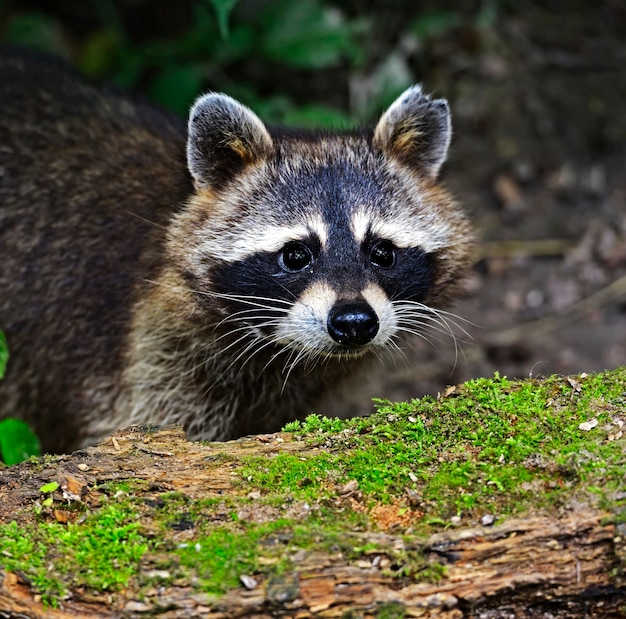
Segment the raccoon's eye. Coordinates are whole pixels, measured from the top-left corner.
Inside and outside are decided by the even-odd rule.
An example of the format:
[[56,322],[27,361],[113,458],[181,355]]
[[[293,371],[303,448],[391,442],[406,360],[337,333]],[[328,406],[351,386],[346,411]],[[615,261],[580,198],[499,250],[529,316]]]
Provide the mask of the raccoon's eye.
[[390,241],[380,241],[373,246],[371,250],[370,257],[372,264],[381,268],[390,268],[394,266],[396,259],[396,253],[395,248]]
[[284,246],[279,254],[278,259],[279,264],[285,271],[296,272],[305,269],[313,263],[314,259],[313,253],[309,247],[303,243],[299,242],[291,242]]

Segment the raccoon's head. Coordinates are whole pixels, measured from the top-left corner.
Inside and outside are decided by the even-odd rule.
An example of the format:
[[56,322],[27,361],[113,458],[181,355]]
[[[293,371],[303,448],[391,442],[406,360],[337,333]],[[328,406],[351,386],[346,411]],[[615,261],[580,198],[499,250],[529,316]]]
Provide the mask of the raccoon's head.
[[400,332],[419,333],[426,324],[445,329],[433,309],[449,297],[470,261],[471,235],[467,220],[450,196],[434,182],[447,153],[451,133],[449,108],[445,100],[428,98],[417,85],[403,93],[382,116],[373,131],[337,133],[305,133],[267,128],[253,112],[224,94],[209,94],[198,99],[190,113],[187,152],[189,169],[197,191],[175,223],[170,241],[189,289],[197,293],[198,306],[215,318],[216,312],[244,342],[251,336],[269,346],[295,350],[298,359],[313,355],[352,356],[389,346]]

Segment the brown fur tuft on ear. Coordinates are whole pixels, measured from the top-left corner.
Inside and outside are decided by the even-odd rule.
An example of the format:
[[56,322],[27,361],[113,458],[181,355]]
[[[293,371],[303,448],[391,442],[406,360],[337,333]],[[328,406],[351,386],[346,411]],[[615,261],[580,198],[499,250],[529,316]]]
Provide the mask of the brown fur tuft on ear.
[[423,94],[420,86],[416,85],[408,89],[398,97],[381,117],[375,129],[373,140],[373,145],[408,166],[422,171],[427,175],[435,179],[447,155],[451,134],[450,110],[445,99],[432,100],[429,96]]
[[198,189],[217,189],[240,173],[243,168],[269,155],[273,148],[272,138],[262,121],[248,108],[225,94],[210,93],[199,98],[191,108],[188,125],[187,158],[188,168]]

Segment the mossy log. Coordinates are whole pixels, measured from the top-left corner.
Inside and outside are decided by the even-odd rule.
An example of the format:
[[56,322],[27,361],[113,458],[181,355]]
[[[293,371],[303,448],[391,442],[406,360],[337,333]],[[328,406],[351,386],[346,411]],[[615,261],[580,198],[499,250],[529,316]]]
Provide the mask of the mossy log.
[[[383,411],[350,434],[349,429],[286,432],[223,443],[189,443],[180,428],[131,427],[90,448],[65,456],[49,456],[0,470],[0,593],[0,618],[217,617],[434,617],[442,619],[518,617],[623,617],[626,606],[626,520],[620,510],[626,495],[618,490],[597,500],[600,478],[579,472],[575,481],[570,472],[543,464],[536,479],[524,483],[532,498],[526,506],[491,503],[506,515],[480,520],[480,505],[450,517],[434,517],[437,500],[426,500],[420,480],[385,496],[367,490],[356,474],[347,477],[315,472],[316,462],[331,452],[344,459],[353,450],[367,449],[367,429],[402,426],[402,414]],[[281,457],[287,486],[273,488],[254,471]],[[66,557],[87,540],[102,560],[83,566],[78,552],[71,562]],[[288,462],[310,465],[310,474],[287,480]],[[624,438],[619,434],[599,438],[599,444],[624,452]],[[615,419],[615,396],[595,403]],[[553,379],[576,390],[586,378]],[[558,501],[542,501],[541,490],[560,492]],[[626,468],[622,459],[617,469],[606,466],[601,475],[612,476]],[[127,552],[135,543],[140,550],[136,554],[115,556],[116,550]],[[58,489],[44,493],[41,486],[57,480]],[[456,398],[466,388],[462,386],[445,397]],[[131,564],[129,576],[115,580]],[[416,420],[414,407],[406,419]],[[23,539],[7,541],[12,533]]]

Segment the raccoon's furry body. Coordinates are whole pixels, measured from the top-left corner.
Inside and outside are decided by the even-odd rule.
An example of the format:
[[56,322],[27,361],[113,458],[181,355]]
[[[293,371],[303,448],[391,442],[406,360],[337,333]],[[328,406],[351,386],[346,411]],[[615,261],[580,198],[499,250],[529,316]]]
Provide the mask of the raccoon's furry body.
[[252,112],[226,95],[207,95],[195,102],[187,128],[167,113],[89,83],[55,61],[5,50],[0,56],[0,329],[5,330],[12,353],[6,377],[0,384],[0,416],[20,416],[35,426],[46,450],[65,451],[94,441],[114,429],[132,423],[184,423],[190,438],[219,439],[275,429],[289,419],[314,411],[315,403],[345,375],[377,352],[390,347],[402,331],[420,331],[420,324],[439,319],[433,311],[451,295],[470,261],[471,233],[463,213],[434,179],[447,153],[450,131],[446,101],[429,99],[416,87],[405,92],[385,113],[373,131],[346,133],[295,133],[267,128]]

